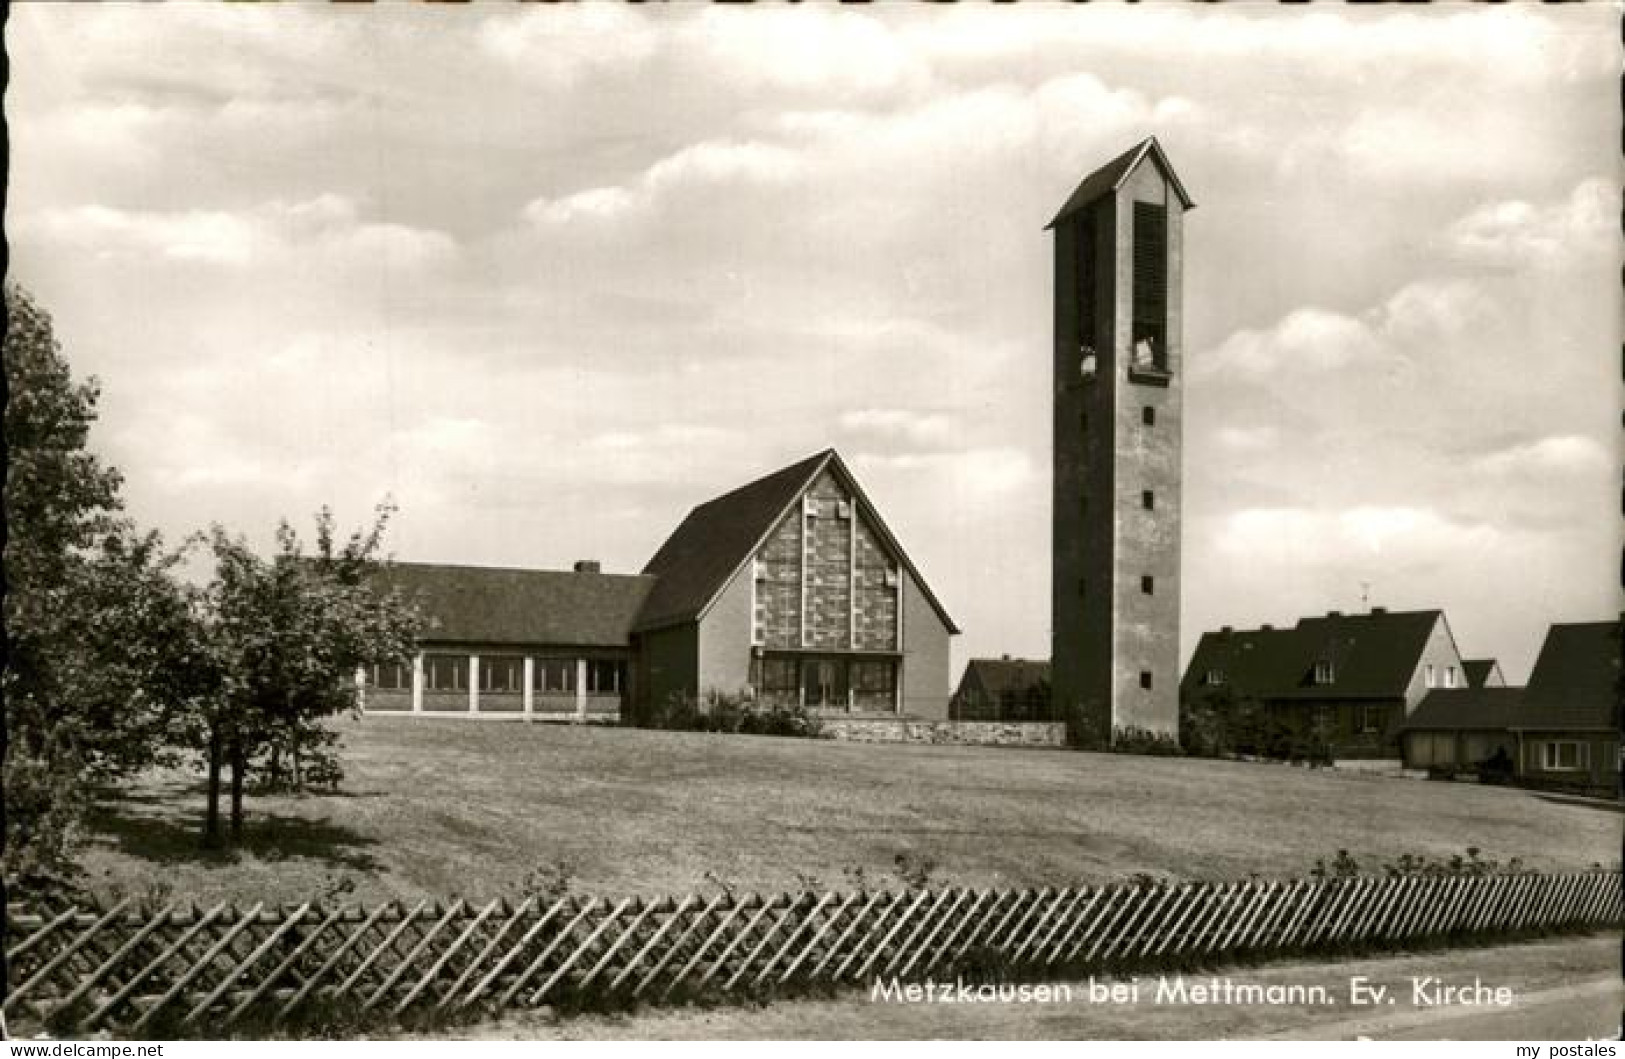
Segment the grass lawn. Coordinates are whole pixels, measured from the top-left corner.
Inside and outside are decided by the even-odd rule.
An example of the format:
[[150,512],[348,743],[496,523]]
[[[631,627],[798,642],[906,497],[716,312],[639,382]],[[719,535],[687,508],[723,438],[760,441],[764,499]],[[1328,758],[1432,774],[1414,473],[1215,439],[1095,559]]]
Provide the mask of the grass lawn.
[[347,778],[339,795],[251,798],[246,847],[231,855],[205,857],[194,839],[203,799],[195,776],[155,776],[96,816],[84,862],[92,889],[161,887],[199,900],[302,901],[342,878],[354,879],[352,898],[490,897],[518,892],[528,873],[563,863],[576,890],[607,895],[677,893],[717,887],[792,888],[809,877],[828,887],[844,886],[843,870],[857,867],[884,881],[900,852],[936,861],[938,880],[981,885],[1042,885],[1123,878],[1139,871],[1188,878],[1301,873],[1343,847],[1371,867],[1405,852],[1445,856],[1477,845],[1488,858],[1520,857],[1532,868],[1574,868],[1619,862],[1620,807],[1512,789],[1419,781],[1272,765],[1015,749],[845,744],[837,742],[494,722],[375,717],[343,723]]

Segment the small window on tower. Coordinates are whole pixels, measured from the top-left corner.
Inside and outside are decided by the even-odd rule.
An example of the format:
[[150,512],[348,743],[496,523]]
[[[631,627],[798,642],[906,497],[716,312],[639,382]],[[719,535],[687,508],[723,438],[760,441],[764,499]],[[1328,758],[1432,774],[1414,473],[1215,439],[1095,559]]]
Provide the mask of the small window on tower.
[[1154,426],[1156,419],[1156,411],[1154,407],[1150,406],[1146,406],[1142,408],[1142,423],[1146,426]]
[[1154,491],[1144,490],[1141,495],[1142,507],[1146,510],[1153,510],[1155,505]]
[[1152,690],[1152,673],[1149,671],[1141,671],[1139,677],[1140,685],[1142,689],[1148,690]]
[[1143,594],[1150,595],[1154,594],[1154,578],[1150,575],[1143,575],[1140,580],[1141,589]]

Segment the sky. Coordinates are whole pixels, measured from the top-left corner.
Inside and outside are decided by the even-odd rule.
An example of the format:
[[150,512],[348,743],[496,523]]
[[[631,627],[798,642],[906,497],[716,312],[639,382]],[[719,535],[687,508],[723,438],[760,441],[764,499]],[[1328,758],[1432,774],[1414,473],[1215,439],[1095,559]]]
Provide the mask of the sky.
[[635,573],[692,506],[817,450],[838,449],[959,625],[954,673],[969,657],[1049,655],[1051,216],[1085,173],[1154,133],[1198,205],[1187,217],[1182,642],[1187,657],[1201,631],[1371,606],[1443,609],[1466,657],[1495,656],[1521,681],[1550,622],[1607,619],[1620,613],[1621,336],[1617,4],[1379,9],[1236,6],[791,8],[190,5],[18,5],[8,21],[11,275],[49,309],[72,368],[103,383],[94,447],[124,472],[129,513],[175,540],[215,521],[264,543],[282,516],[304,525],[323,503],[356,526],[387,496],[400,507],[389,544],[397,559],[562,569],[581,557]]

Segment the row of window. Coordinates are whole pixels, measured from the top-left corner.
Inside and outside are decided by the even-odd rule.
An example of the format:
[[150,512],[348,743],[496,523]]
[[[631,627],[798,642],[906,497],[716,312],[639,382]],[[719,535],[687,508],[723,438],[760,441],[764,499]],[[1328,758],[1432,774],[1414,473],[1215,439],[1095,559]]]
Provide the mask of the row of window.
[[[484,694],[522,693],[524,689],[524,659],[519,656],[496,655],[479,657],[479,690]],[[424,690],[467,692],[469,685],[470,659],[467,655],[425,654],[423,658]],[[576,687],[577,659],[565,657],[541,657],[533,660],[532,691],[574,693]],[[588,660],[586,667],[586,692],[594,694],[618,694],[626,685],[626,662],[621,660]],[[404,662],[372,666],[369,685],[379,690],[410,690],[412,686],[412,665]]]
[[757,685],[764,696],[795,698],[811,707],[846,707],[849,689],[865,696],[892,696],[896,690],[896,660],[890,659],[804,658],[766,656],[760,660]]

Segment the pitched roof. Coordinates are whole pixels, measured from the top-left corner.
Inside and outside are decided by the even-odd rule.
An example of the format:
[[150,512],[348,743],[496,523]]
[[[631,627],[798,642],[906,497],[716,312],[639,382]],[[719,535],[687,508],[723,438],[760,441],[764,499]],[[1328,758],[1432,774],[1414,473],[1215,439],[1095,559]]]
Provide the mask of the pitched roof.
[[1193,208],[1195,204],[1181,183],[1156,138],[1152,135],[1088,175],[1077,187],[1060,210],[1045,228],[1049,229],[1108,193],[1116,190],[1146,156],[1152,157],[1178,195],[1185,209]]
[[1513,687],[1470,687],[1449,689],[1435,689],[1428,692],[1413,711],[1396,726],[1403,730],[1468,730],[1505,729],[1513,725],[1521,710],[1525,689]]
[[995,696],[1008,692],[1023,693],[1050,681],[1051,667],[1049,660],[1033,660],[1004,657],[997,659],[983,658],[970,660],[960,682],[960,690],[967,690],[974,678],[986,693]]
[[[1382,612],[1303,618],[1293,628],[1204,632],[1188,666],[1182,686],[1188,691],[1200,685],[1209,670],[1223,671],[1226,682],[1247,693],[1264,697],[1300,699],[1387,698],[1404,696],[1429,636],[1442,617],[1442,611]],[[1325,684],[1314,683],[1315,665],[1323,660],[1332,663],[1332,682]]]
[[635,624],[638,630],[656,629],[700,618],[746,562],[750,561],[789,510],[827,467],[850,489],[870,524],[912,577],[951,633],[959,630],[868,499],[835,450],[827,449],[694,508],[645,566],[643,574],[658,578]]
[[628,646],[633,623],[654,582],[646,576],[415,563],[392,563],[379,570],[380,584],[397,587],[417,600],[430,624],[420,638],[426,642],[616,647]]
[[1464,659],[1462,663],[1463,673],[1468,688],[1481,688],[1498,667],[1497,659]]
[[643,574],[659,578],[636,622],[639,629],[655,628],[697,618],[732,577],[745,558],[754,553],[760,541],[776,525],[792,502],[808,487],[834,450],[825,450],[694,508],[644,567]]
[[1621,627],[1618,621],[1551,625],[1530,675],[1518,727],[1533,729],[1613,729],[1619,725]]

